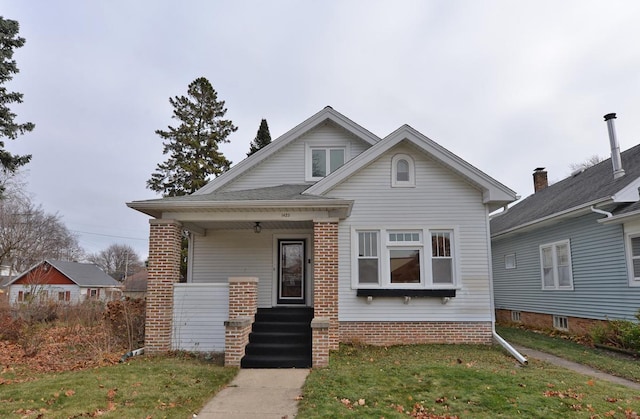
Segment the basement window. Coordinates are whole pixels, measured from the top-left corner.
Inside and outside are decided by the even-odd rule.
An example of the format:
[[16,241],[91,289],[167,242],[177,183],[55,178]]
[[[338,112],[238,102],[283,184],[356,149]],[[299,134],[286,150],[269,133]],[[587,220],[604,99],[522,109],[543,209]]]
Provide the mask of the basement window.
[[569,330],[568,323],[568,318],[565,316],[560,316],[554,315],[553,318],[553,327],[558,330],[564,331],[568,331]]

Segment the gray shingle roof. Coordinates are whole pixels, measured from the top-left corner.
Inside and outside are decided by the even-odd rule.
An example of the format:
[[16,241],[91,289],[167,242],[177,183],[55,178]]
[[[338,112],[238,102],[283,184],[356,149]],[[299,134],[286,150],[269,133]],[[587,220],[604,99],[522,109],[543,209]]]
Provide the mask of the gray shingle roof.
[[[69,278],[73,282],[82,287],[117,287],[121,285],[120,283],[108,275],[94,264],[65,261],[51,260],[44,260],[48,263]],[[12,283],[16,281],[34,268],[32,268],[13,279]],[[41,264],[35,265],[40,266]]]
[[[622,167],[625,171],[625,175],[614,180],[612,165],[610,158],[537,192],[518,203],[504,213],[494,217],[491,221],[491,233],[495,235],[527,223],[551,216],[563,211],[581,206],[597,200],[609,198],[629,184],[640,177],[640,144],[621,153]],[[640,209],[640,203],[619,205],[613,213],[630,212]]]
[[180,196],[176,197],[170,197],[146,201],[147,202],[161,201],[166,202],[177,202],[185,201],[189,202],[212,201],[271,201],[294,200],[313,200],[324,199],[329,200],[334,199],[319,196],[309,195],[302,195],[302,192],[309,188],[311,184],[289,184],[283,185],[245,190],[221,192],[214,192],[209,194]]

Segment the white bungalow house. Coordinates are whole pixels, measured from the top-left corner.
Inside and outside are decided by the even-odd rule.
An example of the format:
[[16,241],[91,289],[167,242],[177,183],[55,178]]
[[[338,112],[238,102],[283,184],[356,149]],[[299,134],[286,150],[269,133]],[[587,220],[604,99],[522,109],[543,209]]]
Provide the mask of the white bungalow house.
[[[224,350],[226,364],[255,367],[327,365],[329,351],[337,348],[340,342],[360,342],[378,345],[406,343],[491,343],[494,332],[490,254],[489,213],[515,200],[516,193],[406,124],[381,139],[328,106],[189,196],[129,202],[128,206],[151,216],[151,226],[147,299],[146,350],[151,352],[182,348],[190,350]],[[178,284],[180,242],[183,229],[190,233],[187,284]]]

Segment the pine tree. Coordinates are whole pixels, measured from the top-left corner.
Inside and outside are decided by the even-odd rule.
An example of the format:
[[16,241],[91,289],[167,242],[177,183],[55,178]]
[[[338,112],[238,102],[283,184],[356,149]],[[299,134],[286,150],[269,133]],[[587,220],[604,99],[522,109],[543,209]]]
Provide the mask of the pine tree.
[[[4,149],[4,143],[3,138],[14,140],[20,135],[33,130],[35,125],[29,122],[20,124],[14,121],[16,114],[11,111],[8,105],[12,103],[22,103],[23,94],[16,92],[8,92],[4,84],[13,79],[13,75],[19,72],[16,63],[13,59],[14,50],[23,46],[25,42],[24,38],[18,36],[19,28],[19,24],[17,21],[5,19],[0,15],[0,168],[6,172],[14,173],[19,167],[29,162],[32,155],[13,155]],[[0,196],[2,193],[2,187],[0,184]]]
[[206,78],[200,77],[189,84],[187,95],[168,99],[174,109],[172,118],[179,120],[181,124],[176,128],[168,125],[168,131],[160,130],[155,131],[164,141],[163,154],[169,154],[169,158],[163,163],[158,164],[155,172],[147,182],[147,187],[166,196],[178,196],[192,193],[205,185],[210,175],[217,176],[229,169],[231,163],[219,150],[220,143],[229,143],[228,135],[237,130],[232,121],[223,119],[227,111],[224,101],[219,101],[215,90]]
[[250,150],[247,154],[247,158],[253,154],[264,147],[271,143],[271,138],[268,125],[266,119],[262,119],[256,136],[250,145]]

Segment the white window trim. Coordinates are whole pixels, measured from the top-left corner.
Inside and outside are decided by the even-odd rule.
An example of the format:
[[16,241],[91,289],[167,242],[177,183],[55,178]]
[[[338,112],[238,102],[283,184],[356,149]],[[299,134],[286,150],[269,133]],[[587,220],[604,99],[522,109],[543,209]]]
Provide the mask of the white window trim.
[[[504,265],[505,270],[517,269],[517,263],[516,254],[514,253],[509,253],[511,254],[506,254],[504,257]],[[508,263],[511,258],[512,260],[512,265]]]
[[[391,172],[391,186],[400,188],[403,187],[415,187],[415,165],[413,160],[410,155],[404,154],[397,154],[392,157]],[[406,160],[409,166],[409,181],[397,181],[397,164],[399,160]]]
[[632,287],[640,287],[640,277],[634,277],[633,261],[632,246],[631,242],[632,238],[640,238],[640,231],[632,231],[625,234],[625,245],[627,258],[627,266],[629,286]]
[[[388,289],[461,289],[460,271],[459,230],[457,226],[430,226],[429,228],[410,226],[383,228],[372,226],[351,227],[351,249],[352,289],[362,288],[367,289],[373,288]],[[420,261],[421,269],[421,282],[408,284],[392,284],[390,276],[389,255],[389,248],[406,249],[421,247]],[[448,284],[432,284],[431,232],[446,231],[451,234],[452,268],[453,282]],[[372,232],[378,232],[378,261],[379,283],[359,283],[358,266],[358,232]],[[388,234],[392,232],[411,231],[421,233],[421,243],[406,243],[389,245]]]
[[[548,243],[546,243],[539,246],[540,275],[542,290],[572,290],[574,289],[571,244],[569,239]],[[568,246],[568,260],[571,286],[559,286],[559,280],[557,259],[557,255],[555,248],[559,245],[566,245]],[[544,281],[544,265],[542,248],[552,247],[553,249],[552,255],[553,259],[553,274],[554,286],[545,286]]]
[[[347,163],[350,159],[350,148],[348,144],[317,144],[319,145],[305,144],[305,181],[309,182],[313,182],[318,181],[324,179],[324,177],[313,177],[312,174],[313,167],[312,166],[312,151],[320,149],[327,150],[336,149],[340,149],[344,150],[344,160],[343,165]],[[327,156],[327,164],[330,164],[329,156]]]

